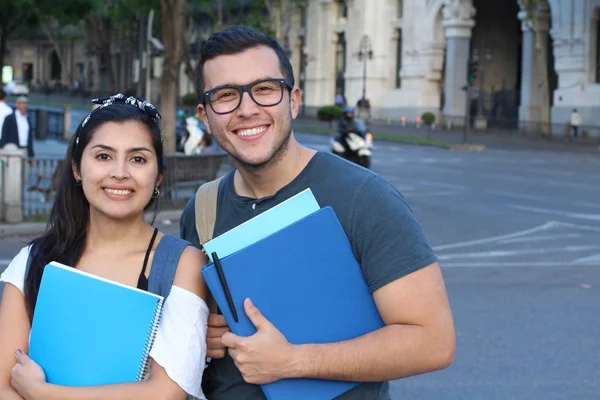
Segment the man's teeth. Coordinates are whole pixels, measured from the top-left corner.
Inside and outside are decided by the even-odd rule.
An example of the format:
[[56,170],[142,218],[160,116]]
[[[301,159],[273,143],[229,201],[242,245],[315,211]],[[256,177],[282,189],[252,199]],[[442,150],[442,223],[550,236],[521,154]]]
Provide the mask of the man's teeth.
[[258,127],[260,128],[256,128],[239,130],[237,134],[240,136],[251,136],[256,135],[265,131],[266,129],[266,127]]
[[118,190],[106,188],[105,191],[106,191],[112,194],[121,195],[127,195],[133,192],[130,190]]

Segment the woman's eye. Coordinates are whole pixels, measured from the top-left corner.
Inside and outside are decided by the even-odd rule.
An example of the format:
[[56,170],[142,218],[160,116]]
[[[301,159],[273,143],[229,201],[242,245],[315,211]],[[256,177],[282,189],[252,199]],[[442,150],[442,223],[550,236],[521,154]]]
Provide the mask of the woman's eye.
[[146,161],[145,158],[144,158],[140,156],[136,156],[132,158],[132,162],[133,161],[136,163],[144,163]]
[[102,160],[108,160],[110,158],[108,154],[104,153],[101,153],[97,155],[96,158]]

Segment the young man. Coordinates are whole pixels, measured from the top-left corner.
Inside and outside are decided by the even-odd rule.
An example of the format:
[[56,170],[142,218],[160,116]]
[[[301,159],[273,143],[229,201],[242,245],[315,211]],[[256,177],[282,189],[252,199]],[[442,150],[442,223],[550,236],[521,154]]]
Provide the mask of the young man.
[[[405,199],[390,183],[374,173],[327,153],[316,152],[299,144],[293,135],[291,122],[297,116],[301,98],[300,90],[294,86],[293,72],[287,55],[274,40],[251,28],[235,27],[214,34],[204,45],[197,71],[198,112],[217,143],[233,157],[235,168],[220,182],[214,237],[310,187],[321,206],[332,206],[352,244],[386,327],[361,337],[343,342],[314,345],[293,345],[251,304],[245,304],[245,311],[259,331],[251,337],[243,338],[230,333],[222,316],[211,313],[207,338],[208,357],[213,357],[203,377],[203,389],[209,400],[265,399],[259,385],[288,377],[309,377],[365,382],[343,395],[340,399],[389,399],[388,381],[445,368],[453,362],[455,343],[454,323],[437,259]],[[181,219],[181,236],[198,246],[200,242],[195,226],[194,197],[186,206]]]

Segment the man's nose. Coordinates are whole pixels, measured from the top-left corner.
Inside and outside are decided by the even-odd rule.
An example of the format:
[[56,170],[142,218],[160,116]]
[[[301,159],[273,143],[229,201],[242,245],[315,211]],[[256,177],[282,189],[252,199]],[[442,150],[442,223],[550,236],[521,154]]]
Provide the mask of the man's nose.
[[248,92],[242,93],[242,97],[240,105],[238,108],[238,115],[245,117],[251,116],[256,114],[260,111],[260,106],[253,100]]

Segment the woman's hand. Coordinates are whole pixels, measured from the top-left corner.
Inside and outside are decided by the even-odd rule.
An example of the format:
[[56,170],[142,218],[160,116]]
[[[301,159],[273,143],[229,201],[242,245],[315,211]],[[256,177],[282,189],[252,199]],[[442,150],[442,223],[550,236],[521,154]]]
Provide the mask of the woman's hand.
[[41,367],[20,350],[16,350],[15,354],[17,362],[11,370],[11,386],[26,400],[35,400],[37,394],[46,382],[45,374]]

